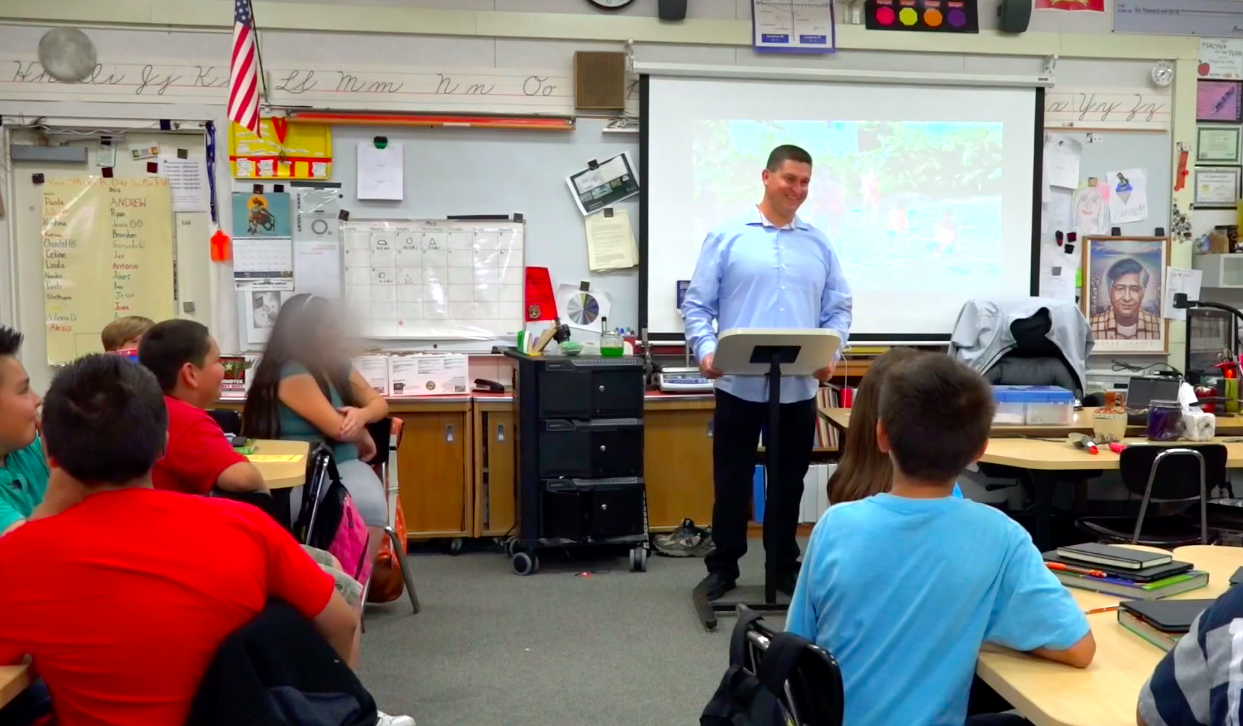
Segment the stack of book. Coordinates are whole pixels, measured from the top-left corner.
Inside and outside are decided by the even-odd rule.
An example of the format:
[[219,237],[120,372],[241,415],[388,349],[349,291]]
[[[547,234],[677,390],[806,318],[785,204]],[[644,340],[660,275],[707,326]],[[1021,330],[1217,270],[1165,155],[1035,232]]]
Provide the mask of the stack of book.
[[1215,601],[1206,599],[1188,599],[1155,603],[1140,601],[1130,601],[1121,603],[1118,610],[1118,620],[1121,625],[1150,643],[1166,651],[1172,649],[1177,643],[1179,639],[1188,633],[1193,621]]
[[1155,553],[1107,545],[1089,543],[1061,548],[1043,555],[1046,564],[1064,585],[1136,600],[1155,600],[1204,587],[1208,584],[1208,572],[1193,570],[1190,563],[1174,561],[1170,553]]

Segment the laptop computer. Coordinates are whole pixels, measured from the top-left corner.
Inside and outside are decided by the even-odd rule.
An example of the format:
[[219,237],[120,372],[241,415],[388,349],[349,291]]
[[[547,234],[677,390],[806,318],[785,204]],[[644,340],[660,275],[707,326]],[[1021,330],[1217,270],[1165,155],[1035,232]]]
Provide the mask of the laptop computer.
[[1133,376],[1129,379],[1126,395],[1126,405],[1128,416],[1128,425],[1146,425],[1148,420],[1148,411],[1152,401],[1177,401],[1180,382],[1178,378],[1162,376]]

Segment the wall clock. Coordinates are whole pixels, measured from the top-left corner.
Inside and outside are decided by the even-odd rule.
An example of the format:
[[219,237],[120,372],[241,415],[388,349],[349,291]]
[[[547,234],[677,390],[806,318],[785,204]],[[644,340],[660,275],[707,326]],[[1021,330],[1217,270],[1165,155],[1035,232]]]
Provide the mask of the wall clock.
[[625,7],[631,4],[634,0],[587,0],[590,4],[598,8],[606,10],[617,10]]

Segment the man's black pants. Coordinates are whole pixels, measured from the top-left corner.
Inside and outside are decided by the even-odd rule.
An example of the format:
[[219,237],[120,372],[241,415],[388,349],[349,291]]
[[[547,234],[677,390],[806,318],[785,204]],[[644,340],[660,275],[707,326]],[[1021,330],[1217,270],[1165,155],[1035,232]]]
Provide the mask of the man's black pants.
[[[747,552],[747,526],[750,518],[754,473],[760,436],[768,421],[768,403],[747,401],[718,389],[715,394],[713,457],[715,500],[713,510],[712,536],[715,549],[705,558],[708,571],[733,579],[739,576],[738,560]],[[797,573],[799,550],[796,535],[804,479],[809,467],[815,432],[816,406],[813,399],[780,405],[778,463],[779,481],[769,481],[764,523],[768,541],[775,549],[776,577]]]

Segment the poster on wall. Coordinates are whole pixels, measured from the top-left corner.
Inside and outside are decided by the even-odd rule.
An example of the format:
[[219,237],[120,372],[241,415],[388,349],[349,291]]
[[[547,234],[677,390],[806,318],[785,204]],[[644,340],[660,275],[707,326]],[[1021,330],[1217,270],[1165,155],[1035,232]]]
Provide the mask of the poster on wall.
[[866,0],[864,8],[865,25],[868,30],[909,31],[946,33],[979,33],[978,12],[976,0]]
[[1239,123],[1243,122],[1243,84],[1236,81],[1202,81],[1197,82],[1196,120],[1202,122],[1220,122]]
[[291,237],[291,213],[289,193],[261,193],[235,192],[232,194],[233,232],[234,237]]
[[331,127],[325,124],[309,124],[290,121],[282,117],[260,118],[260,134],[256,135],[248,129],[235,123],[230,123],[229,156],[233,177],[241,179],[326,179],[331,175],[332,154]]
[[1162,286],[1170,252],[1170,239],[1165,237],[1089,237],[1083,246],[1082,256],[1084,293],[1081,297],[1081,305],[1096,341],[1094,353],[1160,353],[1167,351],[1167,327],[1162,318]]
[[1199,62],[1196,73],[1202,80],[1243,80],[1243,39],[1209,38],[1201,38],[1199,44]]
[[1034,9],[1042,10],[1105,13],[1104,0],[1035,0]]

